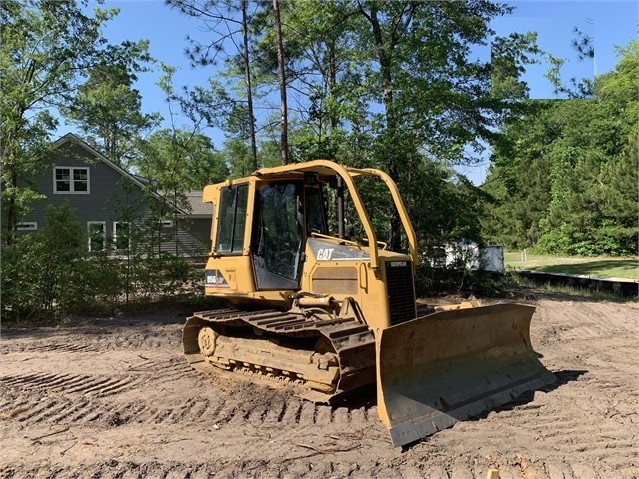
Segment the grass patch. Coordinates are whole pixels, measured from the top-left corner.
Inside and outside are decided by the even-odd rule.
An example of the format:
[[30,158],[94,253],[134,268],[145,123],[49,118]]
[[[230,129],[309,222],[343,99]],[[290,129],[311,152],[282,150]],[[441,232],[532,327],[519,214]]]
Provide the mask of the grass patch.
[[509,292],[511,298],[527,300],[536,300],[542,297],[553,299],[571,299],[577,301],[610,301],[626,303],[637,303],[639,300],[638,296],[623,297],[608,291],[594,289],[574,287],[565,285],[542,283],[526,278],[521,277],[511,272],[506,274],[510,288]]
[[555,273],[575,274],[599,277],[603,278],[610,277],[632,279],[639,279],[639,263],[637,258],[590,257],[567,257],[533,254],[528,253],[524,259],[521,252],[505,252],[504,257],[505,267],[517,270],[541,271]]

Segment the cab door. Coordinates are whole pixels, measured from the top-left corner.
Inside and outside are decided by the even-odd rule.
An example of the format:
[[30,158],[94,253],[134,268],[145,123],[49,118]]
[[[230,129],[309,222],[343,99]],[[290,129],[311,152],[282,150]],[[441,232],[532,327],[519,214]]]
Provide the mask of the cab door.
[[270,183],[258,188],[255,194],[254,221],[252,231],[251,250],[256,286],[258,290],[286,289],[299,289],[299,285],[304,242],[303,187],[300,181],[283,181]]

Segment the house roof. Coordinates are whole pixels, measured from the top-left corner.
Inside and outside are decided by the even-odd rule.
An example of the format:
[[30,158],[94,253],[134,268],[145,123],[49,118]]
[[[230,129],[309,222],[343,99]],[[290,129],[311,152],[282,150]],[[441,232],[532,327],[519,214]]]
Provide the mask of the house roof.
[[191,210],[191,216],[211,217],[213,210],[213,206],[209,203],[203,203],[203,193],[200,189],[199,190],[186,192],[186,197],[189,203]]
[[[194,190],[183,193],[187,204],[185,205],[188,213],[183,214],[183,216],[194,217],[202,217],[210,218],[213,212],[213,208],[210,203],[203,203],[203,190]],[[161,196],[170,197],[170,194],[165,194],[165,192],[160,190],[158,192]]]
[[[135,184],[142,189],[148,190],[148,185],[153,182],[146,178],[130,173],[114,163],[101,153],[92,147],[82,139],[73,133],[67,133],[56,141],[51,146],[52,150],[57,149],[67,143],[72,143],[81,147],[102,162],[120,174],[120,175],[129,179]],[[163,200],[162,196],[155,191],[150,190],[151,194],[158,199]],[[175,207],[179,214],[187,215],[189,213],[177,207]]]

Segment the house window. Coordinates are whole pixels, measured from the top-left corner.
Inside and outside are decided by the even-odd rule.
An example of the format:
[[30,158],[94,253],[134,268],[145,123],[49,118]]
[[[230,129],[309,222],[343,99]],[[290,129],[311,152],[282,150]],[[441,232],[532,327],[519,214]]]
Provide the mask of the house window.
[[106,244],[106,222],[102,221],[90,221],[87,223],[88,231],[88,248],[89,252],[95,252],[104,251]]
[[89,194],[89,168],[85,167],[55,167],[54,172],[54,193],[59,194]]
[[113,237],[115,248],[116,250],[121,251],[130,249],[130,244],[131,240],[130,235],[130,222],[114,222],[114,232]]
[[162,220],[162,222],[161,223],[163,228],[172,228],[173,226],[173,221],[171,220]]
[[34,231],[38,229],[37,222],[19,222],[17,225],[17,230],[20,231]]

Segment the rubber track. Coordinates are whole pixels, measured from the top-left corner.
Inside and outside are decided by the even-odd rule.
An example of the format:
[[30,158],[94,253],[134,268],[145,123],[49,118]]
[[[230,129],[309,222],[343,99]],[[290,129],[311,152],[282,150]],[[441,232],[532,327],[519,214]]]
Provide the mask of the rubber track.
[[274,310],[244,311],[226,309],[198,312],[188,318],[183,331],[183,343],[186,359],[195,369],[204,373],[210,373],[218,369],[206,361],[205,357],[200,354],[197,339],[199,330],[203,325],[238,326],[249,326],[276,335],[288,337],[326,337],[331,343],[338,357],[340,373],[336,389],[331,393],[324,393],[317,391],[309,391],[301,395],[307,399],[320,403],[331,403],[344,394],[375,382],[375,338],[369,327],[354,320],[337,319],[328,321],[305,317],[301,315]]

